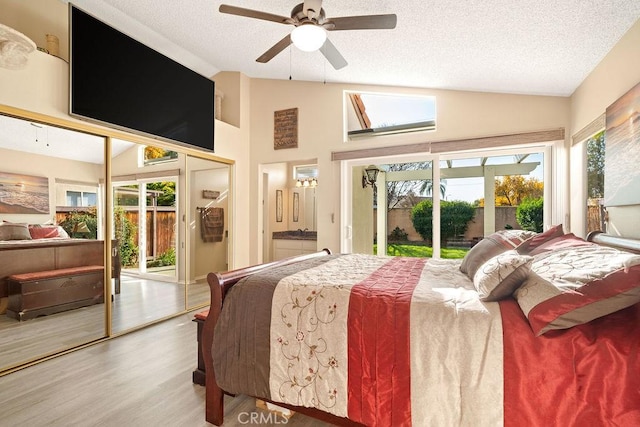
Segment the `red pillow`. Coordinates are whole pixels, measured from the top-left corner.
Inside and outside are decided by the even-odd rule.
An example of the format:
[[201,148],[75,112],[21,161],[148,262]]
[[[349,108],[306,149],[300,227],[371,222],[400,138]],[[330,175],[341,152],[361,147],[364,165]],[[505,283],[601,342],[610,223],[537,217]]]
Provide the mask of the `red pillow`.
[[537,234],[534,236],[528,239],[516,248],[517,252],[523,255],[529,255],[531,251],[532,251],[541,245],[555,238],[560,237],[564,235],[563,226],[562,224],[552,226],[552,227],[542,233]]
[[35,227],[29,227],[29,232],[32,239],[39,239],[48,238],[59,237],[58,226],[39,226]]

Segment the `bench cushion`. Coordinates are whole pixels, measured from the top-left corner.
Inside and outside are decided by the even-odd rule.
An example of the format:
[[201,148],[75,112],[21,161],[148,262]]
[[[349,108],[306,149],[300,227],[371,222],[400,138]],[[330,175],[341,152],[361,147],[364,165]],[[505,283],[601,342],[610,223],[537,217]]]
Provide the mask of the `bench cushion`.
[[69,276],[81,274],[87,274],[104,270],[103,266],[92,265],[90,266],[84,266],[44,271],[10,275],[8,279],[17,282],[26,282],[49,279],[57,277]]
[[209,313],[209,310],[207,310],[197,313],[194,315],[195,319],[201,320],[205,321]]

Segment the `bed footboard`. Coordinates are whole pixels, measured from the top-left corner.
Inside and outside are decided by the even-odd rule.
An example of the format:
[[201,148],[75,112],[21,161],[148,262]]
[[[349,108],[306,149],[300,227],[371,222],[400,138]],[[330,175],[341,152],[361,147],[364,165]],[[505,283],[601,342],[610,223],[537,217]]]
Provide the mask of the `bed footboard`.
[[267,269],[290,264],[331,254],[330,249],[324,249],[320,252],[287,258],[281,260],[230,271],[223,273],[209,273],[207,279],[210,289],[211,300],[208,316],[203,326],[201,342],[206,374],[206,421],[218,426],[223,423],[224,415],[223,399],[225,393],[217,384],[213,367],[212,355],[211,353],[215,327],[221,312],[223,302],[226,294],[233,285],[243,278]]

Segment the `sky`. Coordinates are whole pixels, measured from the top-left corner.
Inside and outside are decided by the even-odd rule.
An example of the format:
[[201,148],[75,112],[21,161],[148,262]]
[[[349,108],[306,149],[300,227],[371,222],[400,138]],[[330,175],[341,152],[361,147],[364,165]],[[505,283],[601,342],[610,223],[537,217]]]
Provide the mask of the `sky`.
[[[459,200],[471,202],[484,197],[484,187],[482,177],[476,178],[452,179],[446,180],[446,190],[444,199],[450,201]],[[523,162],[538,162],[541,164],[528,175],[542,181],[544,176],[543,169],[543,153],[536,153],[528,156]],[[453,161],[454,167],[465,166],[476,166],[480,163],[479,158],[473,158],[469,159],[457,159]],[[501,156],[490,159],[486,164],[503,164],[513,162],[513,156]]]

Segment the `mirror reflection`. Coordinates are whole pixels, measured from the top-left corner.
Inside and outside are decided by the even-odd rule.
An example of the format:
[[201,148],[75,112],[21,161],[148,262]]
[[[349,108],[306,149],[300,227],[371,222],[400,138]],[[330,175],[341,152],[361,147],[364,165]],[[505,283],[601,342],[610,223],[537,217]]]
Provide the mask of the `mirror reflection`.
[[210,302],[209,289],[206,280],[207,273],[228,270],[229,266],[229,198],[230,169],[228,165],[205,159],[187,156],[187,167],[189,188],[188,225],[188,264],[186,269],[187,273],[188,292],[187,299],[189,308],[206,305]]
[[184,270],[180,265],[178,245],[183,238],[178,220],[180,211],[184,208],[184,182],[185,156],[163,148],[114,139],[112,143],[112,151],[113,237],[117,251],[120,277],[114,288],[114,297],[112,307],[112,332],[117,333],[181,312],[185,309],[185,291]]
[[0,156],[3,160],[0,173],[0,370],[7,369],[105,336],[105,277],[110,277],[104,270],[104,216],[105,142],[104,138],[33,121],[0,115]]

